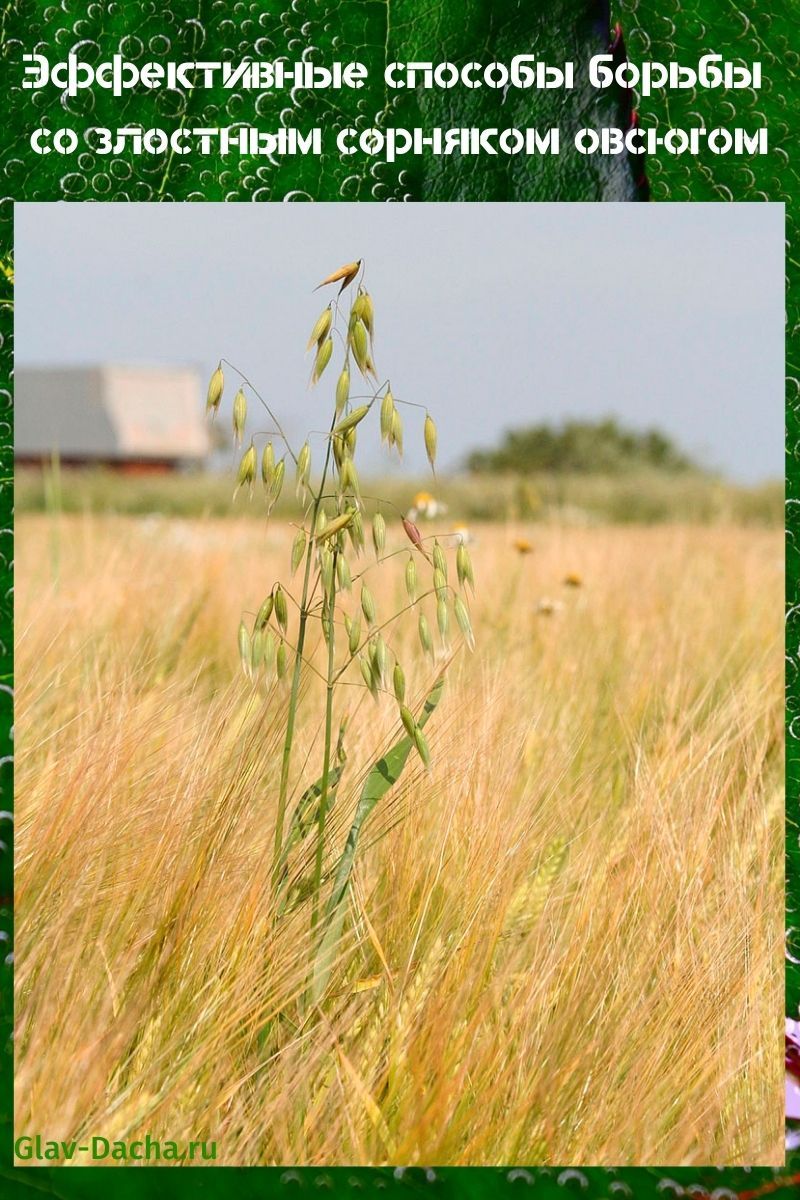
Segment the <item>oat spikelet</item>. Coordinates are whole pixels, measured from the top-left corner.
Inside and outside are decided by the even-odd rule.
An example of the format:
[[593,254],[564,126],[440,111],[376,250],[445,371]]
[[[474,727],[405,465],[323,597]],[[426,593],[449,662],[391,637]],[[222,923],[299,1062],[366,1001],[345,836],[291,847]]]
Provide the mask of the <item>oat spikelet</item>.
[[459,584],[463,587],[468,583],[474,595],[475,586],[474,581],[474,573],[471,558],[465,544],[460,542],[457,549],[456,556],[456,567]]
[[380,512],[376,512],[373,518],[372,525],[372,537],[376,558],[380,558],[385,547],[386,529],[386,523],[384,517]]
[[246,397],[244,392],[240,386],[235,396],[233,404],[233,414],[232,421],[235,444],[241,446],[246,421],[247,407]]
[[296,491],[299,497],[305,493],[309,481],[311,466],[311,449],[307,440],[302,447],[298,454],[296,465]]
[[327,336],[331,327],[333,318],[331,305],[329,304],[319,317],[311,331],[306,348],[307,352],[315,344],[319,345]]
[[304,556],[306,548],[306,536],[305,531],[301,529],[296,533],[293,543],[291,557],[291,569],[293,575],[295,573]]
[[255,629],[263,629],[267,624],[272,614],[274,603],[272,594],[269,595],[262,604],[256,617],[255,624]]
[[464,602],[460,595],[456,595],[454,602],[454,613],[459,627],[470,650],[474,652],[475,646],[475,640],[468,611]]
[[341,416],[348,401],[350,390],[350,375],[348,367],[346,363],[341,372],[337,381],[335,396],[335,408],[337,417]]
[[426,414],[424,425],[424,440],[426,452],[432,470],[435,470],[435,462],[437,446],[437,432],[435,424],[430,414]]
[[234,493],[234,498],[241,487],[246,485],[252,490],[252,485],[255,479],[257,466],[257,455],[255,447],[252,443],[241,458],[237,474],[237,484]]
[[344,265],[333,272],[319,283],[315,289],[315,291],[324,286],[341,281],[340,293],[351,283],[356,276],[361,265],[362,259]]
[[415,561],[413,557],[409,557],[405,569],[405,584],[408,597],[411,604],[416,603],[417,595],[417,570]]
[[312,384],[316,384],[330,361],[333,350],[333,339],[327,336],[319,345],[315,359],[312,375]]
[[261,468],[262,481],[268,490],[271,486],[274,473],[275,463],[274,446],[270,440],[265,446],[262,453]]
[[394,399],[391,391],[388,387],[381,404],[380,417],[380,424],[381,440],[389,442],[391,437],[393,415],[394,411]]
[[371,592],[366,585],[362,585],[361,592],[361,606],[363,614],[369,625],[374,625],[376,618],[376,611],[375,602]]
[[369,412],[369,405],[361,405],[354,409],[336,425],[332,432],[333,438],[340,437],[346,434],[357,426]]
[[418,627],[419,638],[423,649],[428,655],[433,656],[433,644],[429,624],[424,613],[419,616]]
[[220,404],[224,388],[224,376],[220,363],[213,373],[209,382],[207,394],[206,408],[206,412],[212,415],[216,414]]
[[430,557],[425,550],[422,541],[422,536],[417,526],[408,517],[402,517],[402,524],[407,536],[414,546],[430,561]]
[[278,584],[274,593],[274,610],[277,622],[283,633],[286,633],[288,621],[288,609],[286,596],[280,584]]
[[406,685],[405,674],[399,662],[396,661],[393,672],[393,690],[398,703],[402,704],[405,698]]
[[345,628],[348,636],[348,647],[351,655],[355,654],[360,643],[361,631],[361,624],[359,616],[352,618],[346,613],[344,619]]

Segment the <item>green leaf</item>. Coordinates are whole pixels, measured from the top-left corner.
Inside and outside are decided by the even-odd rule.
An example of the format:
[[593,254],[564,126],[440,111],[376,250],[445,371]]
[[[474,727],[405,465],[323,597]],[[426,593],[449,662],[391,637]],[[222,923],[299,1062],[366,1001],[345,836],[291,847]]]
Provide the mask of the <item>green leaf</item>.
[[[311,1004],[317,1004],[325,992],[340,938],[347,906],[347,892],[360,834],[364,824],[376,805],[399,779],[414,743],[408,736],[404,736],[383,756],[374,764],[364,784],[344,849],[336,871],[332,890],[325,911],[323,936],[315,959],[311,992]],[[440,701],[444,686],[444,676],[440,676],[427,698],[417,722],[418,729],[425,725]]]

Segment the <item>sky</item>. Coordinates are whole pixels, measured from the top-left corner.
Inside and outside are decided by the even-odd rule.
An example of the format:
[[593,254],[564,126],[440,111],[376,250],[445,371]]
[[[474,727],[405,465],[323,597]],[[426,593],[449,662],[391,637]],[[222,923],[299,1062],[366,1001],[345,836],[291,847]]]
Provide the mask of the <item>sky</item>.
[[[221,356],[237,364],[275,408],[291,438],[325,425],[338,367],[332,366],[317,389],[307,389],[311,360],[303,355],[308,334],[332,289],[313,292],[315,283],[343,263],[362,257],[376,310],[375,361],[397,397],[427,406],[438,423],[441,467],[457,469],[471,449],[496,445],[505,430],[537,423],[614,415],[634,428],[660,427],[708,466],[738,481],[753,482],[783,474],[784,342],[784,210],[775,204],[66,204],[15,205],[15,362],[25,366],[105,363],[191,365],[207,380]],[[408,409],[405,469],[420,470],[425,462],[420,414]],[[382,462],[377,440],[361,472]]]

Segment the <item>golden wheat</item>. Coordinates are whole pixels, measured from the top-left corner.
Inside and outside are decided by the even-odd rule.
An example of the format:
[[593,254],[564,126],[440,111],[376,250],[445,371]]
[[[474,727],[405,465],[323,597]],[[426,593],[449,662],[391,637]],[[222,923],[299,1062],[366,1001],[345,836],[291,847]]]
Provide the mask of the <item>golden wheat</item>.
[[[243,609],[255,617],[289,551],[295,530],[274,524],[254,559],[251,522],[86,517],[18,521],[17,616],[18,741],[17,806],[16,1127],[23,1134],[215,1138],[223,1163],[781,1163],[782,849],[781,543],[778,532],[721,528],[537,529],[535,555],[519,557],[524,528],[481,528],[471,553],[483,585],[470,607],[478,645],[451,665],[429,772],[418,759],[365,826],[346,929],[332,977],[334,998],[309,1031],[296,1018],[307,981],[311,847],[302,841],[287,855],[283,918],[275,921],[270,870],[286,691],[240,674],[235,633]],[[331,863],[340,854],[364,771],[398,732],[397,704],[353,686],[351,710],[371,708],[351,745],[327,825]],[[406,605],[405,553],[368,585],[364,619]],[[399,691],[414,712],[437,666],[413,653],[414,621],[394,648],[407,667]],[[322,736],[307,704],[291,786],[296,796],[310,783],[303,766]],[[399,521],[385,532],[386,556],[409,545]],[[559,601],[548,619],[537,609],[545,596]],[[321,666],[326,647],[309,647]]]

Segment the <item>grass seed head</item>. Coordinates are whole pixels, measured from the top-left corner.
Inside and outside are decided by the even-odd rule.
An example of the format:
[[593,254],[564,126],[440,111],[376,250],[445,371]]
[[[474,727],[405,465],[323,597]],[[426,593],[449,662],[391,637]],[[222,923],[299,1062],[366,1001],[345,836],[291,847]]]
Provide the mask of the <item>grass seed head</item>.
[[291,558],[291,569],[293,575],[295,573],[304,556],[306,548],[306,537],[305,530],[300,529],[295,536],[292,547]]
[[327,337],[319,346],[316,354],[312,376],[312,383],[316,384],[321,377],[331,358],[333,351],[333,341],[331,337]]
[[435,469],[435,462],[437,446],[437,432],[435,424],[430,414],[426,414],[424,425],[424,441],[427,456],[432,469]]
[[348,647],[350,654],[354,654],[359,647],[361,642],[361,617],[349,617],[346,612],[344,615],[344,628],[347,633],[348,639]]
[[350,385],[350,379],[349,366],[345,364],[338,378],[336,387],[335,398],[335,406],[336,416],[340,417],[349,399]]
[[372,525],[372,537],[376,558],[380,558],[385,547],[386,531],[386,523],[384,517],[380,512],[376,512],[373,518]]
[[363,375],[368,374],[368,336],[366,328],[361,320],[357,319],[353,325],[352,331],[350,335],[350,340],[356,362]]
[[356,554],[359,555],[363,549],[365,544],[363,521],[360,511],[356,510],[347,531]]
[[252,485],[255,479],[257,466],[257,455],[255,447],[252,442],[241,458],[237,474],[237,492],[242,486],[247,485],[252,489]]
[[389,441],[391,436],[393,414],[395,410],[393,395],[391,391],[388,387],[381,404],[380,417],[380,432],[382,441]]
[[409,709],[401,702],[399,708],[400,718],[409,737],[413,739],[417,726],[413,716]]
[[267,624],[273,612],[274,602],[272,594],[265,599],[259,609],[255,620],[254,629],[263,629]]
[[361,259],[344,265],[332,273],[320,282],[314,290],[318,289],[329,284],[341,281],[340,293],[351,283],[356,276],[361,265]]
[[474,650],[475,646],[475,640],[468,611],[464,602],[460,595],[456,595],[454,602],[454,612],[457,623],[470,650]]
[[352,458],[349,454],[344,457],[340,471],[340,484],[343,491],[350,492],[355,496],[359,496],[360,492],[360,486],[357,472]]
[[263,651],[264,635],[263,631],[259,630],[253,634],[251,641],[251,667],[254,672],[258,670],[263,658]]
[[267,672],[271,672],[275,664],[276,658],[276,642],[274,633],[270,628],[264,631],[263,650],[263,663]]
[[333,431],[333,436],[343,436],[358,425],[368,414],[370,405],[362,405],[355,408],[336,425]]
[[371,340],[374,336],[374,305],[370,294],[364,289],[361,298],[362,302],[361,306],[360,317],[364,324],[369,334]]
[[218,410],[224,390],[224,375],[220,364],[217,366],[210,379],[207,392],[206,408],[206,412],[214,415]]
[[313,345],[319,345],[327,336],[332,324],[333,316],[330,303],[320,315],[311,331],[306,348],[306,351],[310,350]]
[[474,575],[471,557],[464,542],[460,542],[457,549],[456,556],[456,567],[459,584],[463,587],[468,582],[474,594]]
[[432,553],[433,563],[436,570],[440,571],[446,582],[448,571],[446,557],[438,541],[435,539]]
[[337,470],[341,472],[342,465],[347,454],[347,450],[344,438],[338,435],[332,435],[331,438],[334,460]]
[[449,613],[447,603],[445,599],[440,597],[437,601],[437,624],[442,641],[445,642],[447,638],[449,627]]
[[232,422],[235,445],[241,445],[246,422],[247,408],[247,403],[245,394],[241,386],[236,393],[233,404],[233,413]]
[[326,522],[324,526],[316,535],[316,539],[317,543],[330,540],[348,527],[353,520],[356,513],[355,509],[349,507],[345,512]]
[[288,657],[286,644],[282,639],[277,647],[276,660],[276,672],[279,680],[283,679],[286,674],[288,663]]
[[426,654],[433,656],[433,644],[429,624],[424,613],[421,613],[418,621],[418,632],[421,645]]
[[350,592],[352,589],[352,579],[349,564],[344,553],[340,551],[336,560],[336,570],[338,586],[340,590]]
[[369,661],[363,654],[359,658],[359,665],[362,677],[367,687],[373,696],[377,697],[377,687]]
[[393,685],[394,693],[398,703],[402,704],[405,698],[406,686],[405,674],[399,662],[396,662],[393,671]]
[[285,474],[285,459],[282,458],[275,466],[269,490],[271,504],[274,504],[279,498],[283,485]]
[[356,298],[353,302],[351,312],[353,316],[360,320],[364,321],[364,289],[359,287]]
[[274,475],[275,461],[274,448],[273,443],[270,441],[265,444],[262,454],[261,467],[262,481],[267,489],[270,488]]
[[415,604],[417,597],[417,571],[415,559],[410,555],[405,568],[405,584],[408,597],[411,604]]
[[277,622],[280,628],[285,635],[288,623],[288,607],[285,593],[279,583],[274,591],[274,610]]
[[438,567],[434,569],[434,588],[438,599],[443,600],[447,599],[448,586],[446,578]]
[[307,487],[309,479],[311,467],[311,449],[307,440],[299,451],[296,466],[296,485],[298,493],[304,492]]
[[373,669],[376,677],[379,681],[383,681],[385,675],[387,659],[386,645],[384,640],[379,633],[373,640],[371,646],[371,652]]
[[349,615],[345,614],[344,621],[345,627],[348,637],[348,646],[350,654],[354,655],[360,643],[361,633],[361,624],[359,616],[351,619]]
[[430,753],[427,741],[422,730],[417,726],[415,726],[413,736],[414,745],[426,769],[430,769]]
[[396,406],[393,406],[389,438],[390,443],[396,447],[400,456],[402,457],[403,451],[403,427],[402,420]]
[[319,558],[320,572],[324,594],[328,596],[333,586],[334,572],[334,556],[328,544],[324,544],[320,547],[319,554]]
[[362,611],[366,620],[370,626],[374,624],[376,619],[376,608],[374,599],[369,589],[366,585],[362,585],[360,598]]

